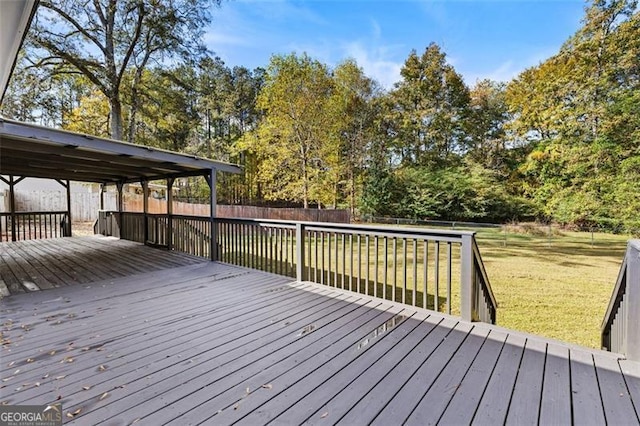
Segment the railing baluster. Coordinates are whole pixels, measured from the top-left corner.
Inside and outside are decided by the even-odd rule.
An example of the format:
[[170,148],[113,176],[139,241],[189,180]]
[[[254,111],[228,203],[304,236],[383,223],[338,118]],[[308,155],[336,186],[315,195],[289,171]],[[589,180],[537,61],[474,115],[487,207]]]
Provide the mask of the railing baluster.
[[406,238],[402,240],[403,242],[403,248],[402,271],[403,275],[402,302],[404,304],[406,304],[407,281],[407,244],[408,242]]
[[335,262],[334,281],[334,285],[337,289],[338,288],[338,284],[339,264],[339,241],[338,232],[334,233],[335,239]]
[[424,240],[424,245],[423,268],[423,307],[424,309],[428,309],[428,241]]
[[398,283],[397,274],[397,239],[395,236],[393,239],[393,253],[392,257],[393,271],[393,278],[392,299],[390,300],[397,301],[397,287]]
[[346,272],[347,262],[347,250],[345,246],[345,243],[344,234],[340,234],[340,238],[342,242],[342,281],[341,288],[345,289],[344,288]]
[[413,278],[412,291],[412,305],[415,306],[417,305],[417,300],[416,302],[417,294],[418,281],[417,276],[417,263],[418,259],[417,252],[417,247],[418,241],[415,239],[413,239],[413,273],[412,280]]
[[386,295],[387,291],[388,268],[388,239],[385,235],[384,240],[384,251],[383,256],[384,262],[383,289],[383,294],[382,298],[387,299]]
[[357,263],[358,267],[357,272],[357,291],[358,293],[362,293],[361,288],[361,236],[359,233],[357,236]]
[[439,312],[439,265],[440,249],[440,245],[439,241],[435,241],[434,268],[434,311]]
[[451,315],[451,298],[452,276],[452,245],[449,241],[447,244],[447,313]]
[[374,297],[378,298],[378,263],[379,253],[378,240],[378,236],[374,236],[374,278]]
[[369,287],[370,279],[370,246],[369,235],[365,235],[366,264],[365,279],[365,286],[366,290],[365,294],[369,295],[370,293]]
[[320,235],[321,239],[321,243],[320,241],[321,247],[321,284],[325,285],[325,241],[324,236],[325,238],[325,232],[321,231]]

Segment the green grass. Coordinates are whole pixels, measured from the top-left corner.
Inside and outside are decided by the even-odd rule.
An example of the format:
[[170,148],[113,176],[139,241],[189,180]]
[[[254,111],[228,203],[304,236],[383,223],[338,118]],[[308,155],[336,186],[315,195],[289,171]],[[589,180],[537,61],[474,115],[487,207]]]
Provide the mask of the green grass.
[[547,235],[516,234],[508,233],[505,247],[504,232],[498,229],[478,231],[477,239],[490,282],[499,305],[498,312],[498,325],[595,348],[600,348],[600,327],[623,257],[628,236],[595,233],[586,233],[554,231],[550,240]]

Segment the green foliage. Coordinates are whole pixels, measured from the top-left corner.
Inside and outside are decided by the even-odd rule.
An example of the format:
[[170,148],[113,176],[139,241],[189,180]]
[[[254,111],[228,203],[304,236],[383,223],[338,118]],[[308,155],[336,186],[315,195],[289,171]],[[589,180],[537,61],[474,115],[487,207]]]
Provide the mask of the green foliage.
[[[273,203],[326,207],[346,206],[363,214],[446,220],[489,221],[535,218],[577,226],[620,230],[637,228],[640,193],[637,183],[640,166],[640,18],[636,0],[593,0],[586,8],[582,27],[551,57],[506,84],[482,79],[469,89],[439,46],[432,42],[420,55],[412,50],[401,69],[401,79],[391,91],[384,92],[351,58],[332,68],[304,54],[274,55],[267,69],[230,68],[199,49],[199,35],[209,16],[204,5],[221,3],[217,0],[180,0],[159,3],[154,0],[116,0],[107,12],[117,20],[114,27],[83,25],[99,9],[105,11],[106,0],[56,2],[41,0],[41,11],[36,20],[25,58],[20,62],[3,106],[4,115],[99,135],[125,135],[129,140],[240,164],[245,168],[242,176],[219,175],[218,195],[222,201],[236,203]],[[150,68],[149,62],[169,56],[183,61],[155,61],[166,65]],[[112,53],[100,49],[105,39],[115,43]],[[58,24],[53,23],[64,10],[70,14]],[[59,33],[60,37],[46,38],[47,31]],[[74,31],[72,19],[82,25]],[[64,47],[56,40],[69,40]]]
[[448,161],[467,148],[463,124],[469,112],[469,92],[460,75],[445,60],[446,56],[436,44],[432,43],[428,46],[423,54],[419,57],[414,50],[409,56],[401,70],[402,79],[389,94],[391,107],[387,112],[395,147],[402,164],[432,165]]
[[438,169],[425,167],[403,168],[393,175],[383,172],[371,179],[365,191],[363,213],[376,216],[407,217],[417,219],[441,219],[463,221],[499,222],[532,218],[536,213],[531,203],[522,197],[509,194],[500,183],[500,176],[493,171],[476,164],[469,164]]
[[264,117],[254,134],[243,140],[243,147],[258,158],[257,174],[267,199],[280,199],[303,203],[304,207],[308,207],[310,202],[327,203],[331,198],[325,190],[325,179],[336,163],[330,154],[337,151],[338,138],[332,128],[335,122],[332,117],[329,102],[333,88],[333,83],[327,67],[305,55],[299,56],[293,54],[285,56],[273,56],[267,71],[265,83],[257,99],[257,106],[263,111]]
[[[109,101],[111,122],[110,127],[111,138],[120,139],[124,138],[122,100],[123,82],[127,73],[133,73],[132,90],[136,99],[142,74],[152,60],[161,62],[167,58],[193,57],[205,51],[201,43],[201,36],[210,19],[208,11],[210,5],[219,4],[221,0],[174,0],[170,2],[160,2],[156,0],[97,0],[90,2],[82,0],[51,1],[40,0],[38,10],[27,39],[27,61],[52,75],[74,73],[84,75]],[[138,104],[134,102],[130,120],[135,120],[135,108]]]

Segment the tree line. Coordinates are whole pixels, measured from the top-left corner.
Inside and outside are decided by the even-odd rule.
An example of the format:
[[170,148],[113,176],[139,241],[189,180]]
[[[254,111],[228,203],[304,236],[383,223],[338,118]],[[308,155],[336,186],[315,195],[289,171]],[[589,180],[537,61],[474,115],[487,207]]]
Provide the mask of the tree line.
[[305,54],[274,55],[264,68],[229,67],[198,43],[205,24],[211,21],[206,8],[221,2],[208,0],[179,0],[159,3],[154,0],[94,0],[92,12],[80,7],[80,1],[67,1],[63,7],[43,0],[2,109],[5,116],[242,164],[244,175],[220,177],[218,193],[222,202],[350,209],[364,215],[494,222],[537,219],[581,226],[599,225],[620,230],[637,226],[640,198],[640,17],[636,0],[595,0],[586,6],[581,28],[565,42],[558,53],[507,82],[481,80],[469,87],[436,43],[409,54],[402,67],[400,80],[388,91],[367,75],[351,58],[331,67]]

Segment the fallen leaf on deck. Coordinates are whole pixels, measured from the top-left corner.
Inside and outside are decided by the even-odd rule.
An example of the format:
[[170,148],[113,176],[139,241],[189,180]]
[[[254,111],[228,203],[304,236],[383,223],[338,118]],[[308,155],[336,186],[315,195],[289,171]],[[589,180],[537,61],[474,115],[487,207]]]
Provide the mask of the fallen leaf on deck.
[[34,385],[37,387],[41,386],[40,385],[40,382],[36,382]]
[[250,394],[250,389],[248,386],[246,389],[246,394]]
[[99,352],[101,351],[104,351],[104,347],[100,347],[95,350]]
[[15,363],[15,361],[11,361],[13,362],[9,363],[8,367],[12,367]]
[[67,412],[67,417],[72,418],[78,415],[82,410],[83,409],[79,408],[73,412]]
[[46,374],[41,378],[45,379],[48,378],[50,374],[48,373]]
[[52,356],[56,354],[56,350],[53,350],[49,352],[49,356],[50,355]]
[[102,394],[99,399],[100,401],[108,397],[110,395],[108,394],[110,393],[106,392]]
[[66,377],[66,375],[63,375],[55,377],[56,380],[60,380]]
[[239,402],[235,404],[233,408],[235,410],[237,410],[239,408],[240,404]]
[[18,369],[13,373],[15,375],[19,373],[19,372],[22,370]]
[[6,382],[14,378],[13,377],[13,376],[5,378],[4,379],[3,377],[2,382]]
[[272,384],[264,384],[263,386],[262,384],[262,388],[268,389],[272,389],[273,388]]
[[27,363],[31,363],[35,361],[34,359],[30,358],[29,357],[26,361]]
[[84,390],[88,390],[92,387],[90,386],[83,386],[82,389]]
[[328,416],[328,412],[323,413],[320,417],[321,418],[326,418]]
[[98,368],[99,371],[105,371],[107,369],[104,365],[100,365]]
[[84,347],[80,350],[83,351],[89,351],[90,349],[90,347]]

